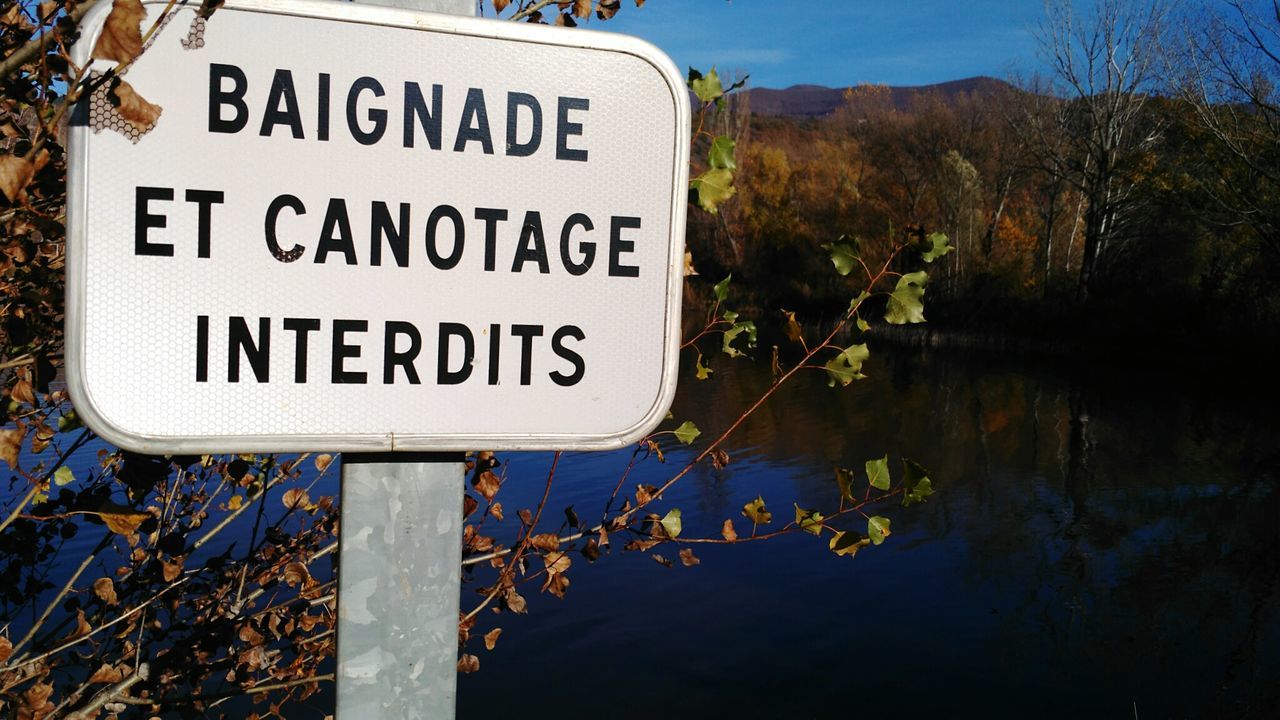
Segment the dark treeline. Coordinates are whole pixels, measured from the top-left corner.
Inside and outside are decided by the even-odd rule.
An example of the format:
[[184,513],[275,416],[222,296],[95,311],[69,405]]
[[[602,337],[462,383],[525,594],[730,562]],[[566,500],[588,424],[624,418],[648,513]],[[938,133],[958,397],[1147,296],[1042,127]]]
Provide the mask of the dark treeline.
[[883,85],[846,89],[843,106],[824,118],[800,119],[751,115],[748,96],[724,106],[716,122],[738,141],[737,196],[715,217],[695,218],[688,239],[699,272],[714,279],[732,271],[760,307],[796,310],[814,321],[847,308],[848,288],[830,274],[826,243],[854,237],[868,263],[884,255],[891,240],[919,232],[946,232],[956,249],[933,268],[927,299],[933,329],[1033,336],[1091,346],[1116,343],[1208,348],[1280,341],[1280,301],[1274,287],[1280,272],[1280,107],[1277,90],[1280,13],[1254,14],[1257,3],[1216,3],[1212,9],[1175,16],[1157,4],[1104,0],[1086,17],[1053,3],[1038,35],[1049,74],[1008,83],[980,82],[971,92],[917,92],[905,104]]

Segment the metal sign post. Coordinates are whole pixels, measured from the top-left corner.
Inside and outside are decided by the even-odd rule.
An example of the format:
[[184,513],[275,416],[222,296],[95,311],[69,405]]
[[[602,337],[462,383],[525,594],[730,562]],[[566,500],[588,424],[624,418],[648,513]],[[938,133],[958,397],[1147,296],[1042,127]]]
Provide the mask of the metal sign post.
[[[337,648],[336,717],[342,720],[365,718],[452,720],[456,713],[457,648],[460,595],[461,532],[465,473],[462,453],[347,453],[342,456]],[[405,8],[472,16],[476,6],[472,0],[363,0]]]
[[[341,717],[453,717],[464,450],[614,449],[635,443],[662,421],[674,395],[678,370],[691,107],[683,76],[657,47],[624,35],[476,19],[473,0],[368,0],[358,4],[304,0],[227,0],[207,19],[192,4],[142,0],[149,42],[126,70],[77,107],[68,143],[66,377],[77,412],[99,436],[123,448],[153,454],[343,451],[338,696]],[[118,62],[90,57],[113,6],[102,2],[82,19],[75,63],[104,78]]]

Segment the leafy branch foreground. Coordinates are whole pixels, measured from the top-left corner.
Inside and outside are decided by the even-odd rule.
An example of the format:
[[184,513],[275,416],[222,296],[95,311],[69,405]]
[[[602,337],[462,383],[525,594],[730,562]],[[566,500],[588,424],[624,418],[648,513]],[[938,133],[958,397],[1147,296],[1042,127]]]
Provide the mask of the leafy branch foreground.
[[[126,711],[202,717],[235,698],[252,697],[259,717],[283,717],[289,703],[304,700],[333,678],[338,510],[333,497],[311,497],[333,463],[331,455],[145,456],[102,447],[87,468],[82,457],[96,441],[53,380],[61,361],[65,244],[65,164],[60,129],[70,106],[101,87],[129,122],[146,128],[161,112],[118,77],[181,2],[170,3],[146,33],[139,0],[116,0],[95,56],[117,65],[90,83],[67,53],[88,2],[15,3],[0,14],[3,95],[0,102],[0,219],[4,231],[0,267],[0,370],[3,383],[0,460],[9,466],[9,490],[0,509],[0,711],[18,719],[114,717]],[[661,507],[664,494],[702,462],[720,469],[732,461],[725,446],[735,432],[778,391],[804,371],[822,372],[833,387],[858,381],[870,352],[865,342],[842,347],[835,340],[870,328],[867,316],[893,323],[922,322],[926,274],[900,271],[907,263],[930,262],[950,250],[945,237],[915,232],[892,239],[882,257],[864,257],[854,239],[830,245],[832,264],[853,297],[843,318],[819,338],[808,337],[792,312],[781,316],[799,358],[785,365],[775,348],[773,384],[707,441],[691,421],[655,433],[635,446],[596,522],[583,522],[570,507],[554,532],[545,517],[560,455],[555,454],[540,503],[518,511],[514,543],[503,547],[493,535],[506,514],[499,499],[507,472],[488,451],[470,455],[471,489],[465,504],[464,562],[481,586],[480,599],[459,618],[460,671],[479,669],[473,636],[493,650],[502,630],[479,628],[483,609],[524,614],[528,607],[520,591],[531,583],[562,598],[575,558],[594,561],[618,546],[675,565],[654,549],[670,547],[682,565],[696,565],[695,544],[756,542],[799,531],[825,538],[830,551],[846,557],[885,541],[891,520],[869,511],[890,501],[913,505],[933,492],[926,470],[907,459],[893,480],[888,456],[867,461],[862,473],[837,468],[838,505],[830,509],[795,508],[793,521],[777,521],[762,495],[743,507],[742,518],[727,518],[718,537],[685,536],[680,509]],[[694,134],[700,165],[690,188],[693,203],[711,213],[733,197],[734,142],[704,130],[728,93],[713,70],[705,75],[691,71],[688,84],[701,103]],[[728,278],[713,286],[703,327],[683,344],[699,381],[712,378],[712,357],[745,358],[756,346],[757,326],[725,307],[731,287]],[[632,472],[642,461],[664,462],[671,447],[697,446],[697,452],[658,486],[641,484],[624,493]],[[619,2],[554,2],[560,25],[591,15],[605,21],[619,10]],[[493,3],[514,18],[538,22],[553,2]],[[198,9],[208,19],[219,3],[211,0]]]

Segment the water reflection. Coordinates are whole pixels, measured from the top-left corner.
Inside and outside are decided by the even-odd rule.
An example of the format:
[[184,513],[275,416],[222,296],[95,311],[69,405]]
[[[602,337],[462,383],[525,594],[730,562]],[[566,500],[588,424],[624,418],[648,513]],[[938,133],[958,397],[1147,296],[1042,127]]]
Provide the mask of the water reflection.
[[[932,469],[939,492],[924,508],[890,509],[896,533],[881,550],[838,559],[810,536],[698,552],[705,562],[694,569],[663,568],[641,556],[613,556],[577,573],[565,602],[531,597],[531,617],[498,619],[508,629],[495,653],[482,653],[483,672],[460,680],[460,717],[520,709],[608,708],[614,716],[637,717],[658,709],[673,716],[842,717],[861,713],[1080,716],[1270,716],[1280,699],[1280,423],[1259,399],[1174,376],[1058,372],[924,355],[868,365],[870,379],[836,392],[816,373],[766,405],[729,445],[734,462],[722,472],[703,467],[667,499],[684,510],[686,532],[709,535],[759,492],[783,516],[792,500],[806,507],[834,507],[838,497],[831,470],[885,454],[910,456]],[[724,427],[772,382],[767,367],[719,364],[715,382],[682,381],[674,414],[712,432]],[[601,505],[626,460],[616,455],[581,454],[568,457],[553,502],[583,509]],[[536,503],[542,456],[514,456],[507,508]],[[661,480],[669,468],[649,461],[638,469],[635,482]],[[619,696],[644,697],[644,706],[615,703]],[[547,683],[547,668],[563,671],[564,681]]]

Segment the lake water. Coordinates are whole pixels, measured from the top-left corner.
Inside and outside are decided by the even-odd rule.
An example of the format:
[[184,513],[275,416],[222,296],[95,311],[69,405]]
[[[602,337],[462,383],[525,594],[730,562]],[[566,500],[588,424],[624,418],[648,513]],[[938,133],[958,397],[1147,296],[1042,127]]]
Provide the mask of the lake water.
[[[827,510],[838,504],[833,467],[856,467],[885,453],[910,456],[930,469],[936,495],[923,507],[877,509],[893,521],[891,538],[851,559],[831,554],[824,540],[801,534],[752,544],[695,546],[701,565],[664,567],[645,554],[615,550],[591,565],[576,555],[564,601],[527,586],[528,616],[483,614],[478,631],[505,629],[492,653],[472,641],[482,671],[459,677],[459,718],[600,713],[607,717],[807,717],[987,715],[1001,717],[1274,717],[1280,703],[1280,419],[1261,379],[1151,368],[1106,372],[901,353],[883,352],[867,366],[868,378],[845,390],[828,389],[820,372],[801,378],[762,409],[727,445],[733,463],[719,472],[707,464],[671,490],[658,509],[681,508],[686,536],[717,536],[726,517],[748,535],[742,505],[762,494],[780,525],[793,517],[792,504]],[[771,382],[767,368],[723,361],[711,382],[682,379],[674,411],[677,422],[692,418],[708,436],[722,429]],[[630,453],[566,455],[560,464],[548,514],[557,519],[568,504],[588,523],[596,520]],[[510,481],[501,494],[511,528],[516,507],[534,507],[543,490],[549,455],[505,455]],[[627,483],[661,483],[690,456],[672,449],[665,464],[646,460]],[[463,587],[464,611],[480,600],[473,590],[491,575]],[[675,560],[675,548],[652,550]]]
[[[744,537],[751,531],[741,506],[761,494],[780,525],[793,517],[792,503],[825,511],[838,505],[833,467],[855,467],[884,454],[911,457],[930,469],[936,493],[925,506],[876,508],[892,520],[893,536],[853,558],[834,556],[823,539],[801,534],[747,544],[695,546],[700,565],[684,568],[667,545],[645,554],[615,549],[592,565],[575,553],[564,601],[524,585],[529,615],[483,613],[475,633],[504,628],[493,652],[472,641],[482,670],[459,678],[459,718],[538,717],[585,713],[614,717],[838,718],[869,715],[905,717],[1275,717],[1280,698],[1280,429],[1272,381],[1241,373],[1149,367],[1110,371],[877,350],[863,380],[844,390],[827,388],[823,373],[804,374],[761,409],[727,445],[732,463],[721,471],[706,464],[677,484],[656,509],[681,508],[685,537],[716,537],[728,517]],[[723,360],[711,382],[683,377],[674,410],[676,421],[694,420],[708,438],[724,428],[771,383],[767,366]],[[631,455],[626,453],[567,453],[560,463],[547,514],[553,531],[570,504],[585,522],[594,523]],[[504,543],[516,532],[516,509],[535,506],[544,488],[550,454],[506,454]],[[623,491],[632,494],[637,483],[661,484],[692,453],[667,437],[667,463],[647,459],[634,470]],[[463,588],[463,610],[473,608],[492,573],[485,570]],[[298,716],[322,715],[333,696],[326,691]],[[336,472],[311,494],[337,494]],[[89,446],[75,464],[90,466],[96,446]],[[670,569],[652,561],[653,551],[676,561]]]

